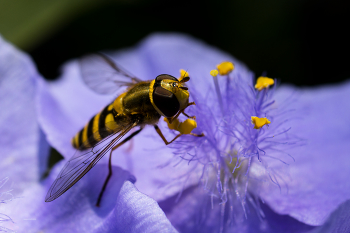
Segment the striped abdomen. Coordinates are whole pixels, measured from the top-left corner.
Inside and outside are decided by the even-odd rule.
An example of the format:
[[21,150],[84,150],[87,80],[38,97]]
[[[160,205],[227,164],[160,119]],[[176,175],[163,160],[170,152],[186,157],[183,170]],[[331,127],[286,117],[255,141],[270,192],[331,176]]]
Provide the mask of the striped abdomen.
[[125,120],[125,116],[118,115],[118,114],[113,107],[113,103],[109,104],[103,110],[90,119],[90,120],[85,126],[82,130],[81,130],[73,137],[72,142],[73,147],[81,150],[86,149],[92,147],[97,143],[112,133],[119,130],[123,127]]

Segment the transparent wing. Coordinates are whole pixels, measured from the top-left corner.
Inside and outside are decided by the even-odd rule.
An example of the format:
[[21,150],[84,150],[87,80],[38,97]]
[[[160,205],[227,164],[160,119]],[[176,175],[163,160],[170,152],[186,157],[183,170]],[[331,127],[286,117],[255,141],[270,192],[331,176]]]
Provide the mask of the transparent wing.
[[[98,161],[118,143],[118,141],[134,127],[137,126],[138,122],[133,122],[127,126],[122,130],[120,130],[110,135],[106,138],[93,147],[89,149],[82,151],[77,150],[73,157],[67,162],[51,186],[46,196],[45,201],[50,202],[54,200],[60,196],[73,186],[77,182],[93,167],[95,166]],[[118,135],[110,141],[111,138],[116,135]]]
[[114,62],[111,58],[104,54],[99,53],[86,56],[80,59],[80,66],[83,79],[87,86],[96,92],[100,94],[109,94],[113,93],[121,87],[130,86],[141,81],[141,80],[128,72]]

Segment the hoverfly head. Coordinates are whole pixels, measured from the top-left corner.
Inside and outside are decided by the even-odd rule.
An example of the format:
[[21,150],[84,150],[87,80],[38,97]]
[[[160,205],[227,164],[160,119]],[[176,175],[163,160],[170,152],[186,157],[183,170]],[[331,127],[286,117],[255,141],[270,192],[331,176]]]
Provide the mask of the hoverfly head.
[[189,77],[182,78],[181,81],[170,75],[166,74],[163,74],[156,77],[154,81],[153,87],[153,91],[151,100],[153,100],[153,104],[155,105],[156,109],[162,116],[169,117],[175,116],[177,112],[187,107],[189,99],[189,95],[188,88],[182,85],[183,83],[188,81]]

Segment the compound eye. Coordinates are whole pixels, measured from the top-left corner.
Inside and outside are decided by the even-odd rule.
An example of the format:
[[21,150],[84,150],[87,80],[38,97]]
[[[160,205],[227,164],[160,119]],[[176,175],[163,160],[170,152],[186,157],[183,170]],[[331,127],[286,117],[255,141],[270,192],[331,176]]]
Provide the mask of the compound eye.
[[178,81],[179,80],[174,77],[170,75],[166,74],[160,74],[162,75],[158,75],[155,80],[157,82],[159,82],[165,79],[174,80],[174,81]]
[[175,116],[178,111],[179,111],[180,107],[179,101],[177,99],[175,95],[171,92],[165,89],[160,86],[159,86],[154,89],[153,96],[153,101],[157,108],[162,112],[164,116],[169,117]]

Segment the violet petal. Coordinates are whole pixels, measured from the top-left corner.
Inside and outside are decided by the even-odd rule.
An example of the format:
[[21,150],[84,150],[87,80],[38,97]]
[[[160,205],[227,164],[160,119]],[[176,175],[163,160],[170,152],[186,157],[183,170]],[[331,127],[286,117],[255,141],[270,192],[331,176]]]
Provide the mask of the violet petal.
[[336,232],[350,232],[350,211],[349,213],[350,205],[350,200],[348,200],[340,205],[329,217],[325,223],[321,226],[318,227],[309,233],[315,233]]
[[39,76],[31,59],[25,54],[19,51],[0,37],[0,108],[2,109],[0,113],[0,131],[2,135],[0,142],[0,152],[1,156],[0,167],[0,179],[7,177],[12,185],[14,195],[18,195],[29,186],[28,185],[39,180],[47,166],[47,156],[49,149],[44,137],[38,126],[34,100],[36,87],[36,80]]
[[5,206],[5,210],[15,217],[13,220],[15,222],[14,229],[20,232],[38,232],[42,231],[49,232],[110,232],[112,231],[125,232],[126,229],[129,232],[176,232],[156,202],[150,198],[138,192],[130,181],[134,182],[135,178],[125,171],[117,167],[113,167],[113,174],[103,195],[100,208],[95,206],[101,188],[108,171],[104,165],[97,165],[73,187],[57,199],[49,203],[44,202],[46,192],[61,168],[64,162],[62,160],[53,170],[50,176],[43,184],[36,184],[29,190],[23,193],[23,198],[16,200],[16,205],[9,206]]
[[[214,205],[211,207],[211,202],[206,193],[202,192],[201,187],[193,187],[184,191],[181,198],[177,201],[178,196],[174,196],[159,203],[159,205],[163,210],[173,225],[178,231],[183,233],[190,232],[238,232],[243,233],[254,232],[269,233],[273,232],[296,233],[306,233],[315,228],[314,227],[300,222],[288,215],[281,215],[273,211],[266,205],[260,202],[260,210],[264,212],[264,217],[259,217],[253,206],[248,202],[247,209],[249,213],[248,218],[236,223],[224,222],[221,221],[220,205],[214,200]],[[227,219],[228,212],[226,212],[225,219]]]
[[[350,183],[348,178],[350,174],[349,170],[350,164],[349,154],[350,148],[350,125],[348,119],[350,119],[350,82],[339,85],[328,86],[311,89],[303,89],[299,94],[299,100],[295,103],[296,115],[300,118],[292,121],[292,129],[301,139],[306,139],[305,146],[296,147],[288,152],[295,158],[295,163],[291,163],[289,167],[289,173],[284,177],[288,182],[288,193],[279,190],[270,186],[264,188],[260,195],[275,211],[281,214],[288,214],[302,222],[312,225],[321,225],[332,211],[341,203],[350,198]],[[285,95],[294,90],[288,88],[278,90]]]

